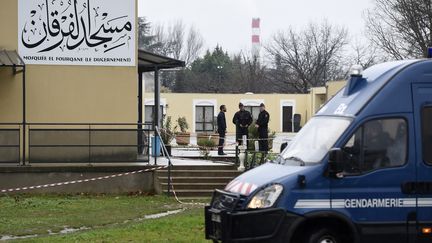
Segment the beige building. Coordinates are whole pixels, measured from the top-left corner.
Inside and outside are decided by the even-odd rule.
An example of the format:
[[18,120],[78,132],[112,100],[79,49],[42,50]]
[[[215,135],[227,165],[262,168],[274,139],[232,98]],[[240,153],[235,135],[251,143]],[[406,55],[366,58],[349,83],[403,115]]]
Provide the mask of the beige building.
[[[309,94],[209,94],[187,93],[161,93],[161,107],[162,113],[166,116],[171,116],[174,121],[181,117],[185,117],[189,125],[189,131],[193,133],[210,132],[214,131],[215,127],[215,118],[219,112],[219,106],[223,104],[227,107],[226,117],[228,126],[228,133],[235,133],[235,127],[231,120],[238,109],[238,103],[242,102],[256,120],[258,116],[260,103],[264,103],[271,117],[269,125],[269,129],[278,133],[285,132],[292,132],[296,131],[296,122],[295,115],[300,117],[299,126],[303,126],[323,104],[345,85],[345,81],[338,81],[336,82],[328,82],[325,87],[312,88]],[[152,93],[146,93],[144,101],[145,108],[144,113],[146,123],[151,123],[153,118],[153,109],[154,101]]]
[[[140,161],[144,142],[141,137],[140,116],[144,116],[143,122],[151,123],[153,119],[154,94],[143,94],[142,72],[156,72],[161,69],[185,65],[179,61],[140,51],[137,47],[137,0],[122,1],[120,9],[118,0],[88,1],[106,11],[108,18],[93,13],[86,4],[78,4],[88,0],[72,1],[69,7],[51,0],[47,7],[37,1],[17,0],[2,0],[0,11],[0,127],[0,163],[23,161],[24,156],[29,161],[62,162]],[[310,94],[185,94],[165,93],[161,95],[162,113],[176,119],[184,115],[189,123],[191,132],[206,132],[215,130],[215,118],[222,103],[227,106],[228,132],[233,133],[235,128],[231,121],[240,101],[257,117],[260,103],[265,103],[271,116],[270,129],[277,132],[292,132],[304,124],[327,99],[343,86],[343,81],[312,89]],[[15,66],[8,53],[14,52],[20,56],[26,66]],[[300,122],[296,123],[295,117],[301,117]]]
[[[137,62],[132,66],[119,67],[113,66],[55,65],[26,65],[27,113],[27,122],[32,123],[60,122],[83,123],[89,123],[106,122],[110,123],[125,122],[137,122],[136,104],[137,84]],[[13,75],[11,69],[0,68],[0,122],[18,123],[22,121],[22,94],[22,74]],[[18,50],[18,36],[19,32],[18,21],[18,0],[2,0],[0,11],[0,28],[1,32],[0,43],[0,49],[13,50]],[[137,55],[137,46],[133,51]],[[132,24],[136,25],[136,21]]]
[[[118,1],[114,0],[95,1],[79,0],[63,4],[59,1],[49,1],[7,0],[1,0],[0,12],[0,163],[22,161],[23,156],[32,161],[41,159],[48,162],[56,157],[62,162],[88,161],[102,159],[97,156],[103,154],[106,159],[115,158],[118,154],[128,154],[117,158],[121,161],[138,160],[136,155],[139,125],[139,88],[142,84],[142,77],[139,72],[155,72],[155,64],[161,69],[181,66],[182,62],[138,50],[137,45],[137,0]],[[98,14],[93,11],[92,7],[105,12]],[[15,57],[17,53],[21,59]],[[21,67],[22,61],[26,65]]]

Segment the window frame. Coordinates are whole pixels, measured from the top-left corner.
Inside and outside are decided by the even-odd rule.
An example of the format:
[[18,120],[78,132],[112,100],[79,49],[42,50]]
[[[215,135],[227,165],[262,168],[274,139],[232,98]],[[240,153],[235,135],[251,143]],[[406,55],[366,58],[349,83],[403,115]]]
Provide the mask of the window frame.
[[[155,125],[154,117],[155,109],[155,105],[153,104],[151,105],[144,105],[144,122],[145,126],[149,129],[154,129]],[[146,115],[146,108],[149,108],[147,107],[151,107],[152,111],[151,116],[150,114],[151,120],[151,125],[149,123],[148,124],[146,120],[148,117]],[[164,105],[161,104],[160,106],[160,110],[161,116],[159,117],[161,125],[163,123],[164,115]],[[146,126],[152,126],[150,128]]]
[[421,107],[420,116],[420,127],[421,145],[421,150],[422,160],[424,164],[428,166],[432,166],[432,161],[429,162],[425,160],[424,151],[427,151],[423,148],[425,148],[423,141],[423,132],[424,126],[423,117],[423,113],[425,109],[431,109],[432,111],[432,104],[425,104]]
[[[258,118],[260,112],[259,110],[260,106],[248,105],[246,105],[244,106],[245,110],[246,110],[250,112],[252,117],[253,121],[256,121]],[[258,108],[258,113],[256,118],[254,117],[253,108]],[[250,110],[249,110],[246,108],[250,108]]]
[[[207,132],[214,132],[215,130],[215,119],[214,115],[215,107],[211,105],[196,105],[195,108],[195,122],[194,120],[195,126],[195,131],[204,133]],[[211,122],[206,122],[206,108],[212,108],[212,111]],[[203,122],[198,122],[198,118],[197,111],[198,108],[202,108],[203,110]],[[206,130],[206,124],[211,124],[212,126],[212,130]],[[197,128],[197,124],[202,124],[203,126],[203,130],[198,130]]]
[[[357,173],[351,173],[343,171],[344,176],[360,176],[372,173],[378,171],[382,170],[400,168],[404,167],[408,164],[408,160],[410,151],[410,146],[409,142],[410,138],[410,128],[409,123],[407,118],[403,116],[388,116],[384,117],[375,117],[368,119],[362,121],[360,124],[349,131],[349,136],[342,141],[341,146],[342,151],[344,147],[354,135],[360,129],[364,130],[364,125],[370,122],[380,120],[397,120],[399,119],[404,121],[406,126],[407,135],[406,136],[406,151],[404,161],[405,162],[397,166],[385,167],[378,168],[366,171],[361,171]],[[362,131],[361,136],[361,146],[363,149],[364,143],[364,131]],[[364,154],[362,151],[361,155],[362,163],[364,163]]]

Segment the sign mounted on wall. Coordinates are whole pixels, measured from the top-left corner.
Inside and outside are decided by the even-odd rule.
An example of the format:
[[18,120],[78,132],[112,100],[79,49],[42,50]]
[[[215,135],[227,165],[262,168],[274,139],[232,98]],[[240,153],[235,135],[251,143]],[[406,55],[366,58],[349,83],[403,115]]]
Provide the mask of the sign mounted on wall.
[[136,53],[135,48],[135,35],[136,11],[135,0],[18,0],[18,52],[27,64],[66,65],[89,65],[112,66],[134,66]]

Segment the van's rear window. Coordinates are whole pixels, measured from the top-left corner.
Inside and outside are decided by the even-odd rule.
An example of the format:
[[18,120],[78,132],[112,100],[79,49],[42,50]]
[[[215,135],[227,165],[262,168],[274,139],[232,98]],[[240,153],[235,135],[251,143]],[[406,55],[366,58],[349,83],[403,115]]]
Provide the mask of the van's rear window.
[[432,165],[432,107],[423,107],[422,112],[422,148],[423,160],[427,163],[431,165]]

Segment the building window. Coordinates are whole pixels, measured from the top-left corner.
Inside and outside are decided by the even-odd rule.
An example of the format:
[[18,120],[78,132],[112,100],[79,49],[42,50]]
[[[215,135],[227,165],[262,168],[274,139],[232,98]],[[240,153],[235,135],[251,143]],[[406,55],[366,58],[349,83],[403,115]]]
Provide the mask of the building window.
[[[144,123],[147,124],[153,124],[151,125],[146,125],[145,128],[148,129],[153,129],[154,122],[155,116],[154,105],[145,105],[145,114],[144,112],[145,119]],[[164,108],[161,104],[159,111],[159,116],[160,124],[162,124],[163,120],[163,108]]]
[[195,108],[196,110],[195,120],[196,118],[195,124],[195,128],[196,132],[213,132],[214,130],[214,107],[212,106],[196,106]]
[[422,123],[422,154],[424,162],[428,164],[432,165],[432,126],[430,125],[432,121],[432,107],[423,107],[422,110],[422,115],[421,119]]
[[258,118],[260,111],[260,107],[258,106],[245,106],[245,110],[250,112],[254,121],[256,121]]

